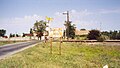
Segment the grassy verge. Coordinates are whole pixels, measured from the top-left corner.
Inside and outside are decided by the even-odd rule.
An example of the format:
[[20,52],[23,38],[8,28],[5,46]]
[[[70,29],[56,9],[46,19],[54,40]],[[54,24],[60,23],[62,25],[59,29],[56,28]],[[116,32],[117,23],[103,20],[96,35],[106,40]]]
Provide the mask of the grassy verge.
[[53,54],[50,54],[50,50],[49,45],[51,45],[47,43],[47,44],[42,43],[37,45],[36,46],[23,51],[17,54],[13,55],[13,56],[3,60],[0,60],[0,68],[101,68],[105,65],[107,64],[110,68],[119,68],[120,64],[120,46],[113,46],[93,45],[89,45],[78,43],[62,43],[62,55],[59,55],[58,53],[59,43],[55,42],[54,44],[53,42]]
[[10,44],[18,42],[16,41],[0,41],[0,46],[7,44]]
[[2,46],[6,44],[10,44],[20,42],[26,42],[24,41],[0,41],[0,46]]

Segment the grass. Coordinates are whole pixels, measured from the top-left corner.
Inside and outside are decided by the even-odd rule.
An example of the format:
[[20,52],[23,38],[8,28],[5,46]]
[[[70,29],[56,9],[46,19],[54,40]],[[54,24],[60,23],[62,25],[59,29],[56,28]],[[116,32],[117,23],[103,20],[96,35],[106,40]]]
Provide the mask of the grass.
[[87,35],[77,35],[76,34],[75,39],[80,40],[86,40],[87,39]]
[[18,41],[0,41],[0,46],[7,44],[16,43]]
[[119,68],[120,66],[120,46],[113,46],[97,45],[89,45],[78,43],[62,43],[62,53],[63,54],[59,55],[59,50],[58,52],[59,45],[58,47],[59,43],[58,42],[54,42],[53,45],[53,54],[50,54],[50,45],[49,43],[45,44],[46,43],[41,43],[37,45],[36,46],[25,50],[16,54],[11,57],[9,57],[6,59],[0,60],[0,68],[101,68],[105,65],[107,64],[110,68]]
[[0,46],[7,45],[5,44],[10,44],[20,42],[26,42],[24,41],[0,41]]

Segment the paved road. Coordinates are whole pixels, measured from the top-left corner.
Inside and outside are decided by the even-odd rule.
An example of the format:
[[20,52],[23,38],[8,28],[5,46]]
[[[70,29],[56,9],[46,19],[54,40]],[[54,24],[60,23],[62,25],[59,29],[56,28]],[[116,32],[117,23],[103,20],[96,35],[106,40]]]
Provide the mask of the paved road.
[[31,46],[32,45],[37,43],[41,41],[37,41],[33,40],[33,41],[24,42],[12,44],[4,45],[5,46],[0,46],[0,59],[2,59],[13,54],[18,52],[22,50],[20,49],[24,49]]

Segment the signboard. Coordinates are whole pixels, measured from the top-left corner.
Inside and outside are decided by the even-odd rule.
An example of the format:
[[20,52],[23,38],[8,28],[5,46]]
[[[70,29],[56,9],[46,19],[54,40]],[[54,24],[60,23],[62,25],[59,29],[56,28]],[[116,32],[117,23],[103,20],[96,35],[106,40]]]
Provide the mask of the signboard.
[[63,28],[50,28],[49,33],[49,37],[62,37],[63,35],[63,31],[64,33]]

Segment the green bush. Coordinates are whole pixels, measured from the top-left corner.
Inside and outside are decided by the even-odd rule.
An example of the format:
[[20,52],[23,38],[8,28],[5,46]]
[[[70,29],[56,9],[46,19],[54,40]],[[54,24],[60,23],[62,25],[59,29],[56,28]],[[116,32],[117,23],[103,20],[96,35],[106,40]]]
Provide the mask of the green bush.
[[97,41],[102,42],[105,40],[104,37],[101,36],[97,38]]
[[100,31],[98,30],[91,30],[88,35],[87,38],[90,40],[98,40],[96,39],[100,38],[101,34],[100,36]]
[[74,37],[78,40],[86,40],[87,39],[87,35],[77,35]]
[[102,42],[108,39],[109,39],[109,37],[105,35],[101,35],[101,36],[97,38],[97,41]]

